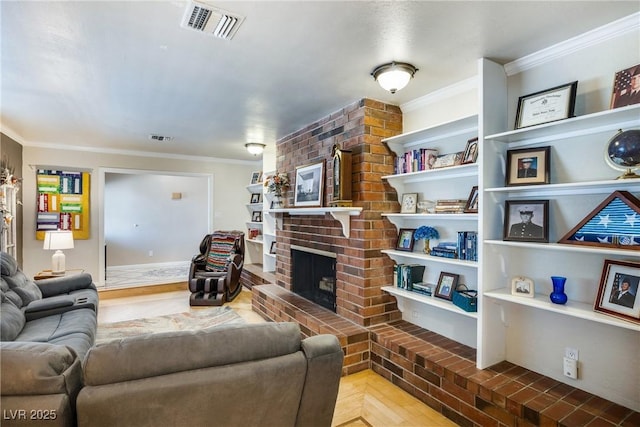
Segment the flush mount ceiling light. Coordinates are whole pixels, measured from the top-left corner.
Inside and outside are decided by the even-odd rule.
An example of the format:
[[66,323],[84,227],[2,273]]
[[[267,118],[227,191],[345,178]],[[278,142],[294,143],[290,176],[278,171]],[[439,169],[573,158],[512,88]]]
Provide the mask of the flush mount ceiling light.
[[263,151],[266,146],[265,144],[257,143],[246,143],[245,146],[248,152],[254,155],[257,155],[262,154]]
[[382,88],[389,91],[393,94],[407,85],[410,80],[419,69],[408,63],[396,62],[386,63],[375,68],[371,74],[375,80],[379,83]]

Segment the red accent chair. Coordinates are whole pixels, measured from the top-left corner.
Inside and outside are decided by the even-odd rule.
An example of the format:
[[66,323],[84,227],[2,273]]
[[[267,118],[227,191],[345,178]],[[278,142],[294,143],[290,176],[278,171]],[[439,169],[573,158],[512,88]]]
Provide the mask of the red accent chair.
[[243,266],[245,249],[244,244],[244,235],[242,231],[232,230],[234,231],[217,231],[204,237],[200,245],[200,253],[193,257],[189,273],[188,285],[191,292],[190,301],[190,306],[219,306],[236,298],[243,288],[240,279]]

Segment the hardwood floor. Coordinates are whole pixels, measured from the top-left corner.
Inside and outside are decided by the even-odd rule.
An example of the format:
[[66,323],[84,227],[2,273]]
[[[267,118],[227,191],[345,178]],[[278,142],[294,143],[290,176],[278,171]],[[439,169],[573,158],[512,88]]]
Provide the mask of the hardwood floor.
[[[457,425],[371,370],[366,370],[342,378],[332,426],[337,427],[358,427],[362,426],[373,427],[436,427],[455,426]],[[153,287],[121,289],[115,294],[108,291],[102,292],[98,314],[98,323],[108,323],[139,318],[173,314],[193,310],[199,310],[204,308],[189,306],[189,291],[182,290],[153,293]],[[234,301],[228,304],[249,323],[265,322],[259,315],[251,310],[251,292],[245,289]],[[173,289],[181,287],[176,285]]]

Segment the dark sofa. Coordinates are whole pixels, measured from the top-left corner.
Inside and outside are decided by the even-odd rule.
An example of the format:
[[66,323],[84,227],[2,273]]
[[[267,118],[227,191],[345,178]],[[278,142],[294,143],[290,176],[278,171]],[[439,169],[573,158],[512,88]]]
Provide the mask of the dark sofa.
[[26,425],[75,426],[75,399],[82,385],[81,362],[94,343],[97,326],[98,293],[90,275],[85,274],[34,281],[30,279],[20,270],[15,259],[4,252],[0,252],[0,335],[0,385],[3,414],[2,425]]

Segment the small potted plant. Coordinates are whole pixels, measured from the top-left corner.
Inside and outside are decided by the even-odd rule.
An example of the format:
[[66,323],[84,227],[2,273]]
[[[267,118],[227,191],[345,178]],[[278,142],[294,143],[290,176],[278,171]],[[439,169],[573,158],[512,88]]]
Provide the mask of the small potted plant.
[[424,253],[429,254],[430,252],[430,239],[438,239],[439,235],[438,231],[434,228],[430,226],[421,226],[415,231],[414,238],[416,240],[425,240],[424,249]]

